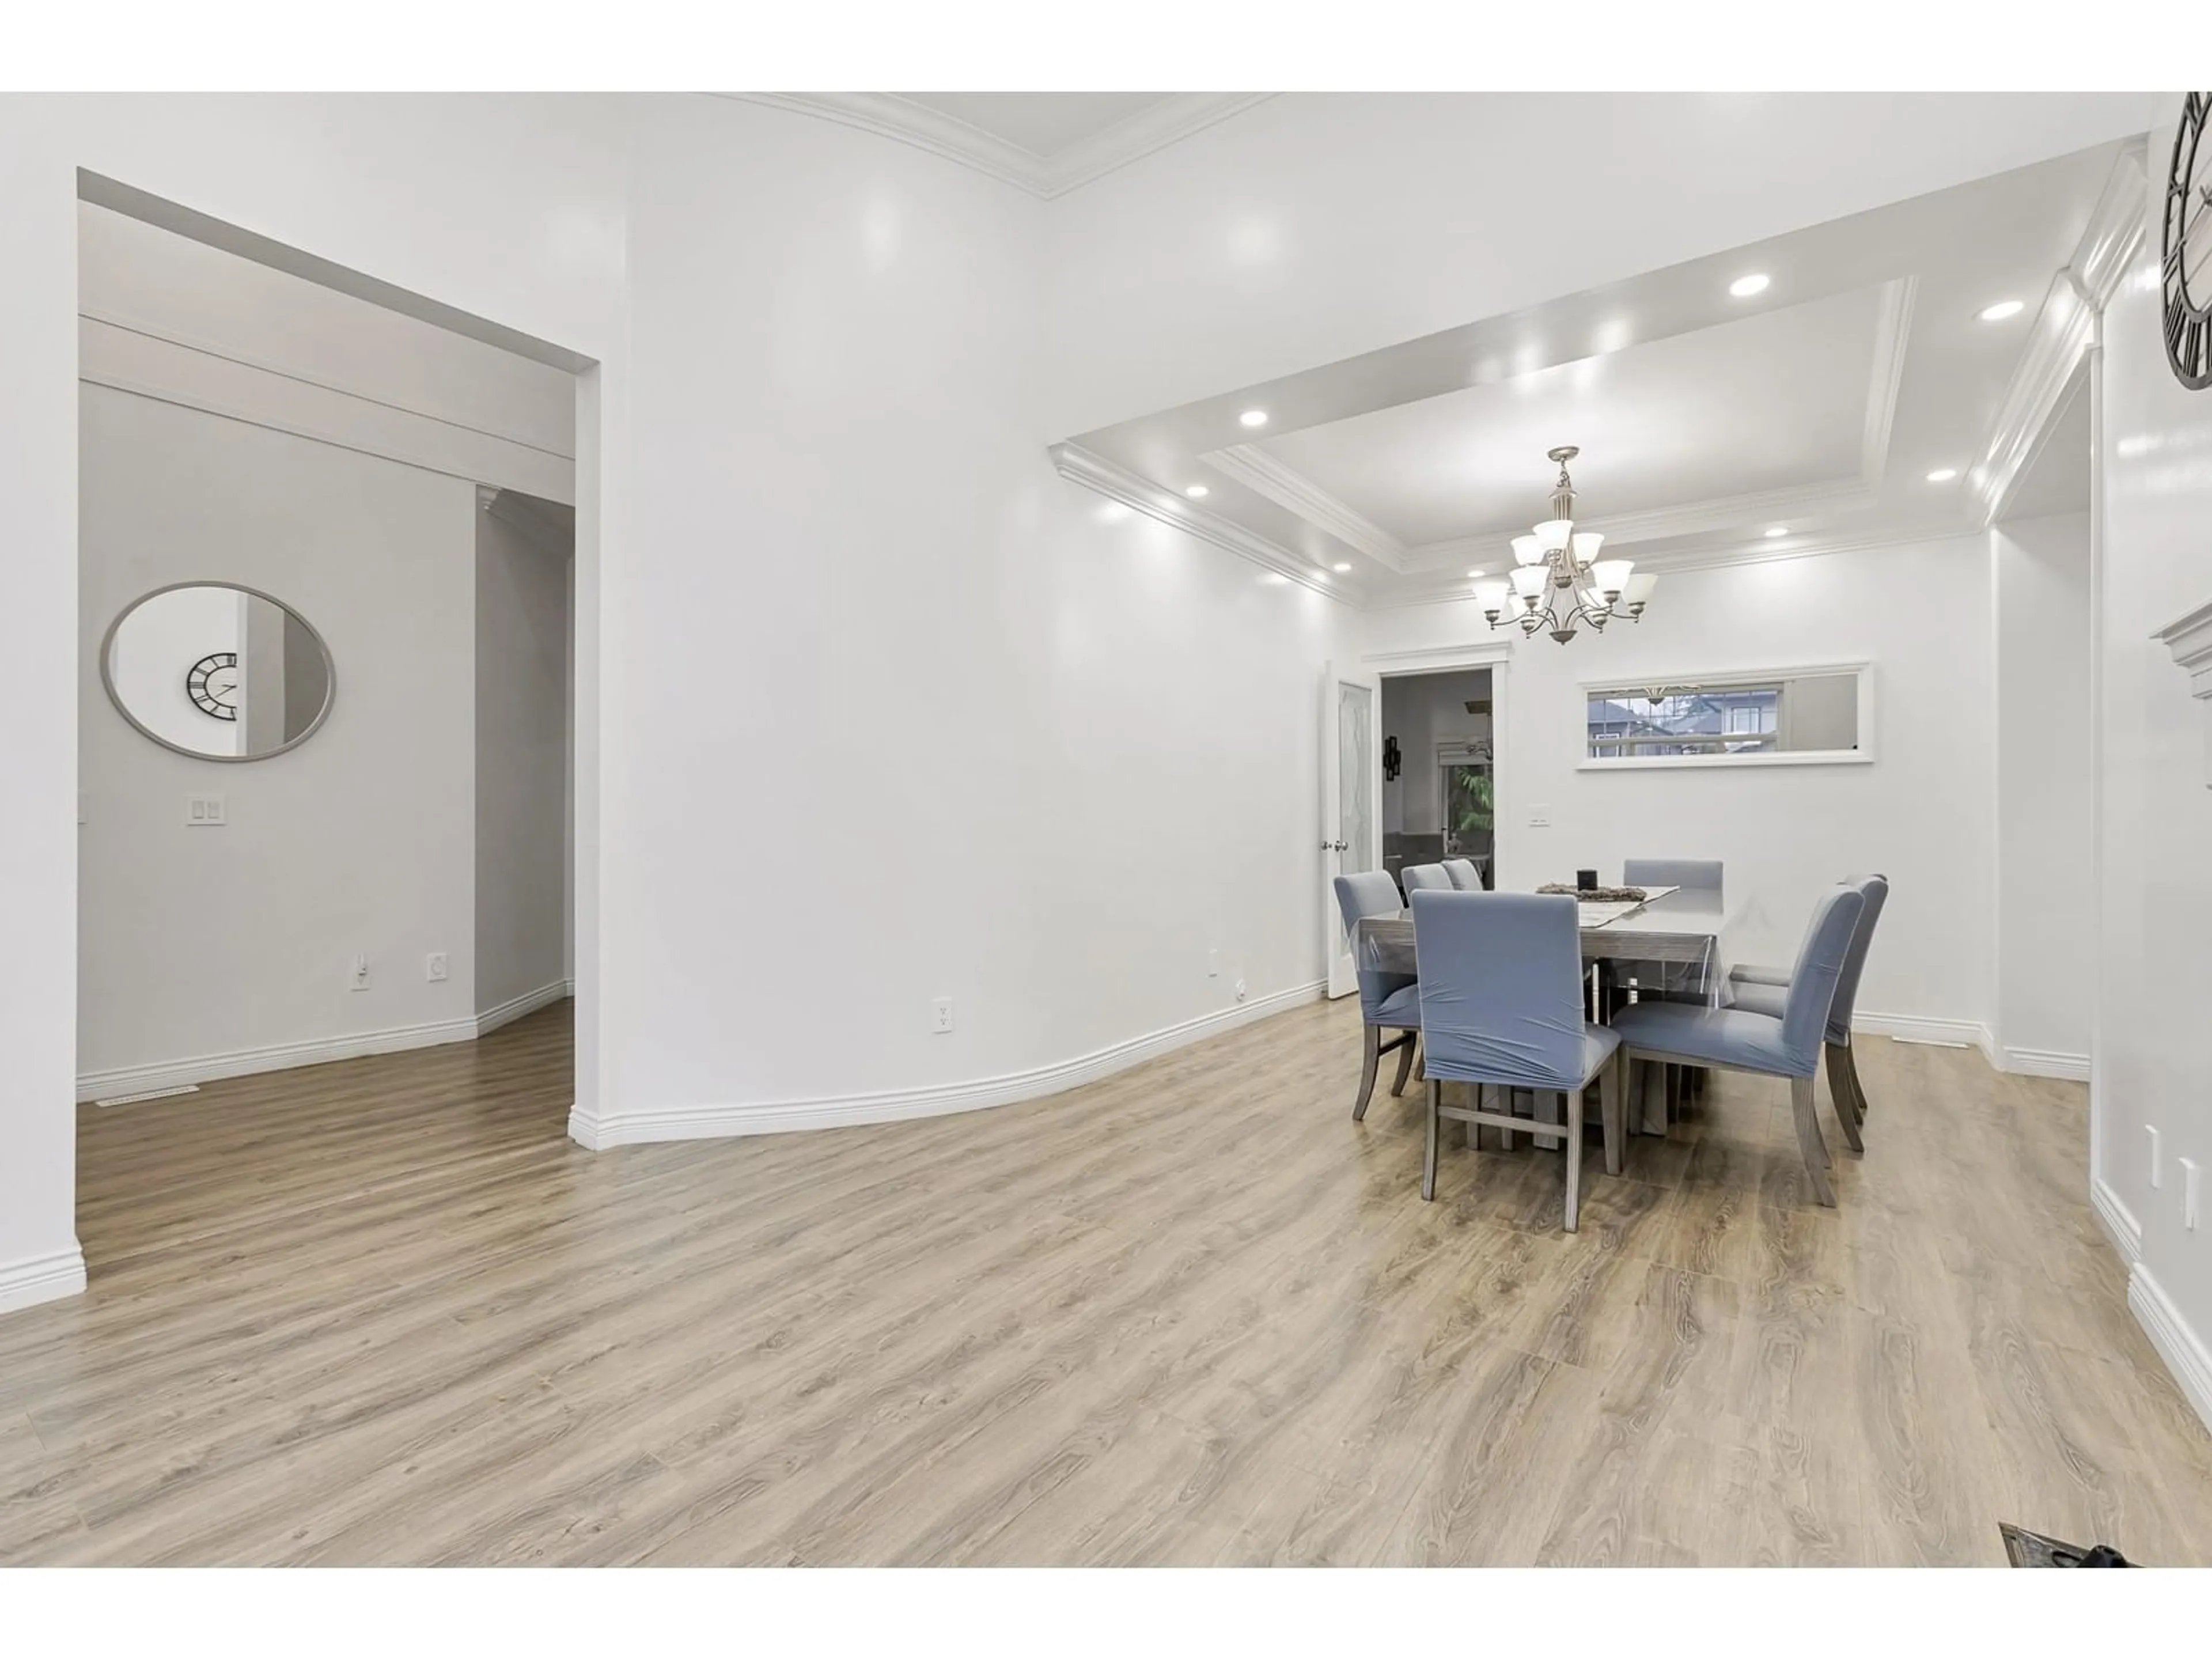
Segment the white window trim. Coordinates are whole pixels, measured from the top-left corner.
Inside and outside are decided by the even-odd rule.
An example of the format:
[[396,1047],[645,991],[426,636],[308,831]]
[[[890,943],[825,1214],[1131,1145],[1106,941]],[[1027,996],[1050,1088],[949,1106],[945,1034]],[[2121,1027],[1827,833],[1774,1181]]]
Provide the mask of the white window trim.
[[[1875,664],[1869,659],[1747,669],[1642,674],[1634,678],[1641,684],[1632,684],[1628,676],[1618,674],[1581,681],[1576,735],[1577,770],[1595,771],[1853,764],[1871,764],[1875,758]],[[1856,674],[1858,747],[1855,749],[1672,756],[1593,757],[1588,754],[1588,707],[1590,695],[1639,690],[1645,685],[1694,685],[1701,689],[1771,685],[1781,680],[1846,673]]]

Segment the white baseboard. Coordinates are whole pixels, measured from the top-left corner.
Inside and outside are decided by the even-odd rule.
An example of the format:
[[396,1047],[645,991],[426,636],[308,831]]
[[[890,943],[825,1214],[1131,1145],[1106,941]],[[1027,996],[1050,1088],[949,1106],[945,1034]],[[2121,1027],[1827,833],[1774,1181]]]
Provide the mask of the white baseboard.
[[573,994],[568,981],[556,981],[485,1010],[476,1018],[474,1035],[480,1037]]
[[2142,1226],[2108,1182],[2093,1178],[2091,1185],[2092,1207],[2119,1255],[2132,1267],[2142,1255]]
[[1914,1042],[1972,1047],[1990,1054],[1994,1045],[1986,1027],[1978,1022],[1858,1011],[1851,1019],[1852,1030]]
[[871,1124],[970,1111],[1036,1098],[1091,1083],[1172,1050],[1319,999],[1326,981],[1314,981],[1227,1008],[1058,1064],[998,1077],[926,1089],[786,1102],[710,1104],[593,1115],[572,1109],[568,1133],[579,1144],[593,1150],[646,1142],[741,1136]]
[[2143,1263],[2139,1261],[2133,1266],[2129,1282],[2127,1304],[2201,1419],[2212,1429],[2212,1351],[2192,1329]]
[[404,1027],[156,1062],[82,1074],[76,1079],[79,1102],[106,1097],[206,1082],[342,1060],[472,1040],[478,1035],[478,1023],[474,1016]]
[[2087,1083],[2090,1076],[2090,1057],[2085,1054],[2009,1047],[2001,1049],[2000,1069],[2009,1073]]
[[81,1249],[74,1245],[68,1250],[0,1265],[0,1314],[82,1293],[87,1285],[86,1267]]

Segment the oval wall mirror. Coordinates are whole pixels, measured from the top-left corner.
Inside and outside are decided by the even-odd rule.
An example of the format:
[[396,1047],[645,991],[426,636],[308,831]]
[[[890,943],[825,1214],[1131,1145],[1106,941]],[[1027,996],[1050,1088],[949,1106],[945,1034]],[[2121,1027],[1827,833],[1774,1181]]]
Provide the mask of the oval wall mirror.
[[313,626],[281,601],[257,590],[227,583],[191,582],[155,589],[126,607],[109,629],[100,653],[101,676],[112,700],[127,721],[154,743],[194,757],[228,763],[268,758],[304,743],[325,720],[334,697],[336,672],[328,647]]

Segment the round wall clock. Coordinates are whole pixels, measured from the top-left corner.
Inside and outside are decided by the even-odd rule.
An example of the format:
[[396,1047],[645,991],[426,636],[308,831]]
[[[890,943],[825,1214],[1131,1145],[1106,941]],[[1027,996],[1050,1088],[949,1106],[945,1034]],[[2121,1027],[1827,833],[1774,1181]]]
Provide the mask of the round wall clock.
[[186,687],[192,702],[205,714],[216,719],[234,721],[238,718],[236,703],[239,678],[235,652],[217,652],[204,657],[192,665],[187,675]]
[[2164,340],[2171,368],[2184,386],[2201,390],[2212,384],[2212,146],[2203,143],[2208,113],[2212,113],[2212,94],[2189,92],[2175,135],[2162,213],[2161,276]]

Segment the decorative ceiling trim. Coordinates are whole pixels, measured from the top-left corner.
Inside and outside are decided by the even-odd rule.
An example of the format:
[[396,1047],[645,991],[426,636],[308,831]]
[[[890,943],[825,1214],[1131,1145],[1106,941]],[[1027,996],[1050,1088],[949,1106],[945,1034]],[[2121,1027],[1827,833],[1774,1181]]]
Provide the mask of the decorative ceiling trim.
[[[1917,278],[1908,275],[1881,284],[1863,428],[1859,476],[1613,515],[1586,523],[1620,545],[1735,529],[1760,520],[1863,508],[1878,504],[1907,353]],[[1398,574],[1414,574],[1471,561],[1491,565],[1510,557],[1512,532],[1490,532],[1410,545],[1257,444],[1247,443],[1202,453],[1199,460],[1291,513],[1345,545]]]
[[[1820,482],[1578,521],[1577,528],[1598,531],[1619,546],[1678,537],[1738,528],[1763,520],[1870,506],[1878,494],[1861,478],[1844,478]],[[1419,544],[1407,550],[1406,568],[1413,573],[1473,560],[1482,562],[1511,557],[1511,535],[1498,532]]]
[[[1982,532],[1971,524],[1948,527],[1924,526],[1879,533],[1795,538],[1786,546],[1762,539],[1725,549],[1690,550],[1638,558],[1638,568],[1658,574],[1674,574],[1750,565],[1786,562],[1833,555],[1955,540],[1971,541]],[[1453,578],[1416,587],[1396,587],[1361,603],[1361,609],[1376,611],[1474,599],[1468,585],[1462,578]]]
[[1054,155],[1042,155],[931,107],[893,93],[722,91],[711,95],[825,118],[930,152],[1049,200],[1169,146],[1276,95],[1273,92],[1189,92],[1172,94]]
[[1050,447],[1047,453],[1060,477],[1341,603],[1356,604],[1355,600],[1309,562],[1271,539],[1193,503],[1074,444],[1063,443]]
[[1885,283],[1880,299],[1861,457],[1861,478],[1870,489],[1878,489],[1885,474],[1896,409],[1905,368],[1917,278],[1910,275]]
[[1407,549],[1396,537],[1255,445],[1243,444],[1201,454],[1199,459],[1221,474],[1241,483],[1395,572],[1406,571]]
[[2143,145],[2137,142],[2123,149],[2069,264],[2051,281],[1972,481],[1982,501],[1984,525],[1997,519],[2037,452],[2051,419],[2061,411],[2075,369],[2096,336],[2096,320],[2133,264],[2143,243],[2148,199]]

